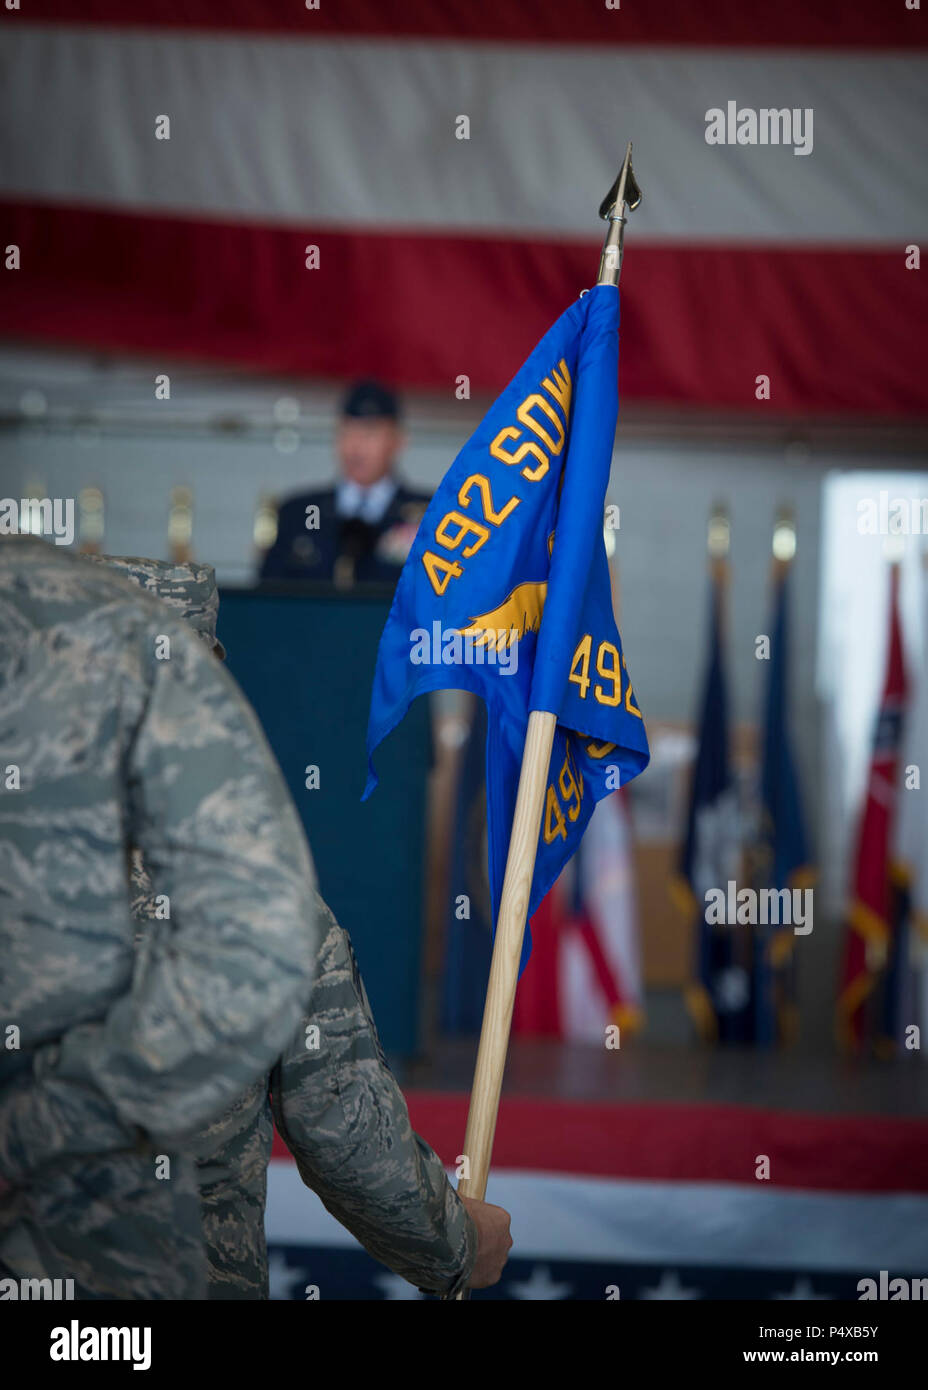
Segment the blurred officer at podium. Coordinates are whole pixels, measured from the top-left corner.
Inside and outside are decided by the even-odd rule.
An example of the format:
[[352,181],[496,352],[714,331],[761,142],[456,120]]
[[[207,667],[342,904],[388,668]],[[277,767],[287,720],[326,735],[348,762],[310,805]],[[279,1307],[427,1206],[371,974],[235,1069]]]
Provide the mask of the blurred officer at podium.
[[265,556],[260,573],[261,580],[329,580],[342,589],[365,583],[396,583],[430,497],[405,486],[396,474],[395,465],[405,441],[398,398],[392,390],[373,379],[354,383],[344,401],[335,439],[340,475],[334,486],[303,493],[285,500],[279,509],[276,541]]

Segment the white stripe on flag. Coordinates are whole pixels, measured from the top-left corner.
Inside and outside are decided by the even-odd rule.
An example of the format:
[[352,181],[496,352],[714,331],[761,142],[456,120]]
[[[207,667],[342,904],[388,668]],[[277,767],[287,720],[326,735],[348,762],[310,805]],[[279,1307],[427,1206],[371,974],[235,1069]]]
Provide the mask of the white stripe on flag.
[[[849,1194],[715,1183],[637,1182],[511,1170],[491,1171],[487,1198],[512,1213],[513,1254],[522,1257],[632,1263],[824,1270],[928,1272],[928,1197],[911,1194]],[[357,1243],[302,1184],[294,1164],[276,1159],[270,1165],[266,1227],[270,1243],[354,1248]]]
[[[596,239],[593,206],[613,175],[626,138],[633,137],[645,198],[636,221],[636,241],[844,243],[903,245],[926,237],[926,165],[910,152],[928,144],[927,60],[919,56],[818,51],[609,48],[265,37],[24,25],[6,33],[0,123],[6,134],[0,193],[10,196],[270,223],[460,230]],[[813,109],[812,154],[798,157],[790,147],[707,146],[705,113],[732,100],[740,107]],[[155,118],[170,116],[171,140],[155,139]],[[470,118],[470,139],[454,138],[459,115]]]

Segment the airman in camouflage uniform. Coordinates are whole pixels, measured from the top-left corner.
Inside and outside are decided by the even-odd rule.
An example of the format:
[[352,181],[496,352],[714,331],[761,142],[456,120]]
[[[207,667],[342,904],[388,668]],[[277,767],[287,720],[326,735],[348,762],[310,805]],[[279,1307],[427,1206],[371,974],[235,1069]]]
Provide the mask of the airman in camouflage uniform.
[[439,1157],[411,1126],[405,1099],[386,1061],[348,935],[317,895],[324,934],[308,1011],[262,1089],[254,1088],[204,1137],[211,1156],[200,1164],[211,1299],[267,1298],[268,1284],[264,1215],[267,1170],[272,1140],[271,1116],[295,1160],[302,1180],[372,1255],[425,1292],[452,1294],[467,1285],[478,1252],[474,1222],[448,1180]]
[[[219,1299],[267,1298],[268,1282],[264,1220],[267,1173],[274,1121],[297,1162],[302,1180],[372,1255],[425,1291],[452,1294],[465,1285],[474,1265],[477,1243],[475,1225],[446,1177],[440,1158],[411,1128],[406,1103],[386,1061],[349,937],[316,892],[314,914],[321,925],[321,943],[307,1012],[269,1075],[257,1080],[196,1142],[209,1268],[209,1297]],[[126,574],[188,615],[209,647],[214,645],[218,599],[208,566],[182,579],[182,571],[150,561],[116,560]],[[139,861],[134,878],[136,912],[157,930],[157,890]]]
[[[121,577],[34,537],[19,536],[0,545],[0,1274],[23,1278],[73,1278],[78,1298],[193,1298],[206,1296],[206,1261],[192,1138],[265,1074],[293,1032],[311,986],[320,937],[312,865],[296,812],[257,721],[234,683],[180,619]],[[140,847],[166,909],[135,949],[127,855]]]

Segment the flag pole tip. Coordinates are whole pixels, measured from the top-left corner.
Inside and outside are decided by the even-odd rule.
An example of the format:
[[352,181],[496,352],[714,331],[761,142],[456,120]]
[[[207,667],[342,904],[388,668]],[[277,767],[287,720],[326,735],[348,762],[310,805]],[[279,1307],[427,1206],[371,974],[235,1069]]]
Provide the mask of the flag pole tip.
[[629,210],[635,210],[641,202],[642,194],[632,167],[632,142],[628,142],[624,159],[621,167],[614,182],[599,208],[599,216],[604,220],[609,220],[612,216],[621,217],[623,201]]

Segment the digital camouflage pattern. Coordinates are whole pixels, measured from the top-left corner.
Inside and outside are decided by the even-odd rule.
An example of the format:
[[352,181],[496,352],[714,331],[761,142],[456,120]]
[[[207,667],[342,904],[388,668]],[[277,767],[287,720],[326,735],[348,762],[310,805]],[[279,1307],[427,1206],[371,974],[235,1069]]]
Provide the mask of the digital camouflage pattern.
[[268,1282],[264,1219],[267,1168],[272,1142],[271,1116],[295,1160],[302,1180],[318,1195],[327,1209],[375,1258],[426,1292],[455,1293],[469,1281],[477,1253],[476,1229],[434,1150],[412,1129],[405,1099],[386,1061],[349,937],[319,896],[316,909],[325,927],[309,1009],[270,1075],[269,1086],[254,1087],[204,1136],[211,1157],[200,1164],[211,1299],[267,1298]]
[[[431,1292],[455,1292],[468,1281],[476,1256],[476,1230],[434,1151],[411,1129],[406,1102],[387,1064],[348,935],[316,893],[314,914],[321,927],[322,941],[308,1010],[270,1076],[258,1079],[205,1131],[197,1145],[211,1299],[255,1299],[269,1296],[264,1221],[267,1174],[273,1135],[272,1111],[278,1130],[293,1154],[304,1182],[319,1195],[327,1209],[378,1259],[417,1286]],[[124,573],[154,594],[165,592],[182,615],[188,599],[199,635],[212,646],[218,609],[212,572],[187,577],[185,567],[144,560],[117,560]],[[138,852],[133,855],[133,911],[157,931],[157,894]]]
[[[216,634],[219,600],[214,567],[200,562],[171,562],[142,557],[127,557],[92,554],[85,558],[117,572],[155,598],[161,599],[192,627],[210,651],[221,658],[225,658],[225,651]],[[141,852],[133,847],[130,860],[131,901],[133,916],[138,919],[156,919],[158,910],[150,878],[143,864]]]
[[[387,1064],[349,938],[320,898],[317,905],[324,933],[309,1012],[271,1075],[271,1091],[275,1124],[295,1158],[302,1178],[320,1197],[325,1206],[373,1256],[423,1290],[452,1295],[467,1285],[477,1254],[477,1230],[433,1149],[411,1128],[406,1102]],[[320,1028],[318,1048],[308,1029],[312,1023]]]
[[222,649],[216,635],[219,601],[214,569],[211,565],[191,561],[180,563],[153,560],[148,558],[98,555],[88,555],[87,559],[121,574],[148,593],[166,603],[195,630],[211,649]]
[[[264,1075],[292,1033],[310,990],[320,937],[312,867],[301,826],[259,724],[232,680],[179,619],[118,575],[31,536],[9,537],[0,548],[0,1091],[0,1266],[15,1277],[74,1277],[78,1297],[197,1297],[205,1295],[205,1264],[191,1148],[192,1138]],[[169,914],[153,922],[135,948],[128,866],[129,847],[139,847]]]
[[128,1152],[110,1152],[103,1158],[61,1159],[47,1166],[22,1187],[9,1193],[0,1212],[0,1275],[21,1278],[72,1278],[77,1299],[187,1300],[207,1298],[207,1264],[204,1252],[196,1165],[188,1155],[170,1154],[170,1178],[154,1181],[152,1155]]

